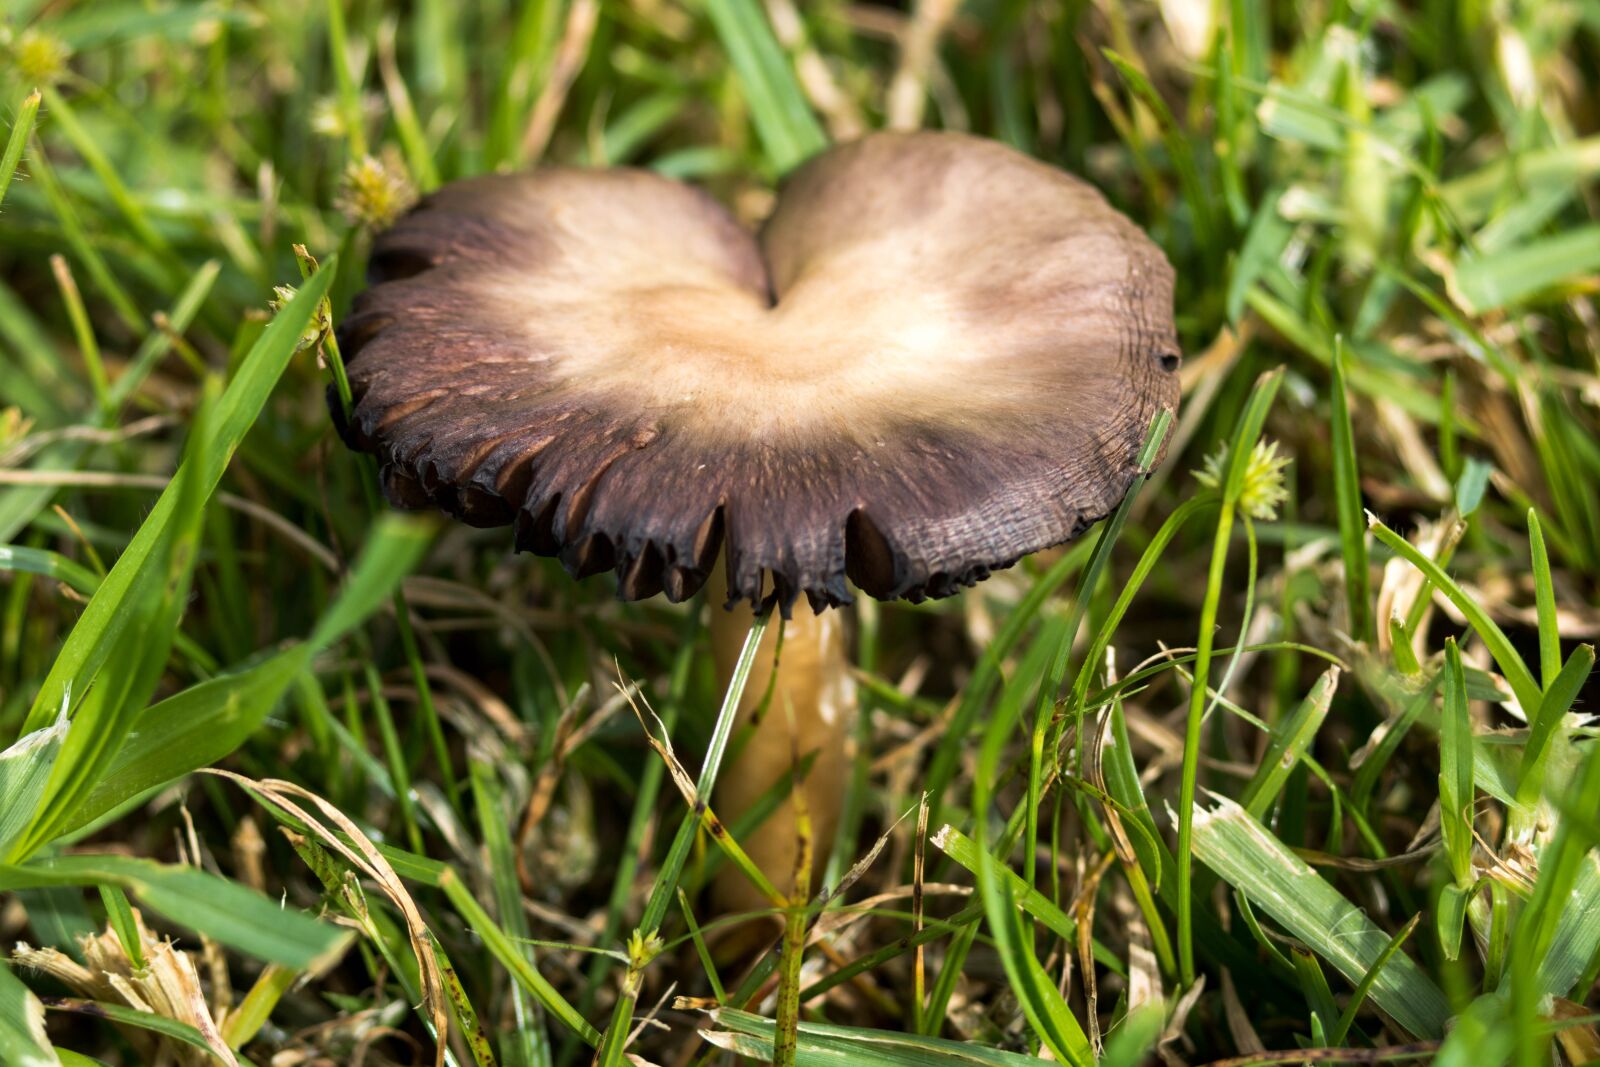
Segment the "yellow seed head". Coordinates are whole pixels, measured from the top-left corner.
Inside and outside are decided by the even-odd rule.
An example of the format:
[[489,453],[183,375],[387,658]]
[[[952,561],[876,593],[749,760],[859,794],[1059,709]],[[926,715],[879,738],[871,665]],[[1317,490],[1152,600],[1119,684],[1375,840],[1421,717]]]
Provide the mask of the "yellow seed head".
[[653,933],[649,935],[643,935],[636,929],[630,936],[627,947],[630,967],[634,970],[640,970],[658,955],[664,946],[662,939]]
[[[1284,471],[1290,461],[1289,457],[1279,455],[1277,441],[1262,440],[1257,442],[1248,461],[1237,504],[1244,513],[1257,520],[1270,521],[1276,518],[1279,506],[1287,499],[1288,493]],[[1204,470],[1194,471],[1196,479],[1209,488],[1220,489],[1227,465],[1228,447],[1226,443],[1205,460]]]
[[367,156],[350,164],[345,171],[336,205],[353,224],[382,228],[387,227],[415,201],[417,194],[398,155],[390,149],[380,157]]
[[72,53],[70,48],[58,38],[31,28],[22,32],[15,40],[12,51],[16,69],[25,83],[32,85],[51,85],[59,81],[65,72]]

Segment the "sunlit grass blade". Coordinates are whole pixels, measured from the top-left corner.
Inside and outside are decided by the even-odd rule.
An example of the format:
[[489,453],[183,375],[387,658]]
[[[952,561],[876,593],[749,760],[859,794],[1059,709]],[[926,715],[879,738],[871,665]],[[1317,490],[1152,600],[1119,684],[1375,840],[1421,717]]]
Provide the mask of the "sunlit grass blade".
[[[127,627],[132,605],[155,594],[146,563],[166,537],[178,502],[178,479],[162,495],[77,622],[35,698],[24,729],[37,729],[52,718],[69,683],[76,692],[84,692]],[[216,406],[207,439],[194,442],[189,453],[195,464],[192,476],[202,499],[208,498],[220,481],[229,460],[295,352],[298,339],[334,277],[336,263],[329,262],[290,302],[262,335]]]
[[[1225,881],[1244,892],[1252,902],[1354,983],[1359,983],[1387,949],[1390,939],[1364,914],[1235,802],[1216,796],[1212,807],[1202,812],[1195,825],[1194,846],[1196,857]],[[1372,1003],[1407,1031],[1419,1037],[1440,1037],[1451,1010],[1438,985],[1403,952],[1398,953],[1380,970],[1368,988]]]
[[139,926],[125,893],[116,885],[102,885],[97,888],[107,914],[107,924],[115,933],[125,954],[136,971],[143,970],[146,966]]
[[770,160],[779,173],[786,172],[827,145],[827,137],[804,96],[787,57],[774,36],[761,7],[753,0],[706,0],[705,9],[715,27],[746,94],[752,118]]
[[1593,645],[1579,645],[1573,651],[1561,669],[1548,684],[1538,709],[1530,719],[1530,726],[1518,774],[1517,800],[1526,806],[1536,803],[1545,786],[1544,762],[1553,739],[1557,737],[1564,720],[1589,678],[1595,663],[1595,651]]
[[293,910],[236,883],[193,867],[161,865],[147,860],[120,856],[81,854],[33,861],[23,865],[0,865],[0,889],[11,890],[37,887],[114,885],[132,894],[148,909],[257,958],[302,970],[317,970],[344,952],[351,933]]
[[65,832],[87,825],[126,801],[189,772],[219,761],[245,740],[275,708],[297,676],[307,669],[316,655],[382,607],[399,583],[415,568],[433,537],[430,524],[413,518],[390,514],[379,521],[339,598],[326,611],[310,637],[249,668],[207,680],[147,708],[137,717],[129,738],[119,748],[84,801],[63,825]]
[[1527,513],[1530,559],[1535,587],[1540,655],[1540,681],[1547,689],[1561,671],[1559,624],[1549,558],[1537,511],[1530,507]]
[[1328,712],[1340,675],[1338,667],[1329,667],[1318,679],[1296,710],[1273,728],[1269,745],[1261,760],[1257,771],[1240,795],[1239,801],[1256,819],[1263,820],[1280,793],[1289,775],[1313,742]]
[[[71,716],[71,725],[41,800],[26,830],[0,859],[13,863],[30,856],[49,842],[95,783],[130,731],[133,719],[157,687],[177,635],[198,557],[204,498],[196,485],[195,464],[186,460],[166,492],[173,503],[164,530],[154,540],[142,565],[138,593],[124,606],[126,632],[134,638],[107,645],[100,675],[76,682],[88,693],[73,707],[67,697],[73,682],[63,691],[62,714]],[[213,385],[204,391],[185,452],[193,457],[196,442],[205,440],[213,416],[216,390]]]
[[35,90],[25,97],[18,109],[9,132],[4,150],[0,154],[0,205],[3,201],[11,184],[30,134],[41,103],[41,91]]
[[1177,935],[1180,976],[1186,987],[1195,981],[1191,845],[1203,721],[1217,617],[1232,526],[1250,467],[1250,462],[1270,408],[1284,377],[1282,367],[1259,376],[1236,423],[1219,483],[1222,502],[1215,531],[1205,593],[1200,616],[1194,672],[1186,721],[1183,765],[1181,774],[1176,859]]
[[55,724],[28,734],[0,753],[0,856],[4,856],[11,846],[26,828],[43,795],[68,730],[68,721],[64,714]]
[[1293,227],[1280,215],[1279,204],[1285,190],[1277,187],[1263,195],[1241,245],[1233,261],[1225,305],[1229,321],[1236,324],[1243,318],[1247,296],[1257,281],[1273,268],[1288,246],[1293,234]]
[[[834,1067],[846,1063],[862,1067],[911,1067],[917,1063],[937,1067],[1034,1067],[1041,1062],[1038,1058],[987,1048],[978,1044],[828,1024],[802,1022],[799,1027],[799,1044],[796,1067]],[[738,1009],[721,1007],[709,1009],[707,1013],[720,1030],[703,1031],[702,1035],[709,1043],[750,1059],[769,1062],[773,1055],[774,1022]]]
[[[1045,752],[1048,747],[1053,765],[1061,736],[1069,726],[1080,727],[1085,708],[1076,700],[1069,705],[1068,714],[1057,719],[1056,708],[1074,644],[1088,609],[1088,601],[1094,594],[1134,504],[1165,442],[1173,420],[1172,411],[1161,409],[1153,416],[1137,460],[1138,473],[1112,515],[1102,523],[1094,547],[1079,579],[1065,627],[1049,642],[1041,640],[1035,648],[1055,648],[1047,670],[1038,683],[1034,722],[1030,742],[1027,808],[1025,818],[1024,844],[1028,885],[1033,883],[1042,783],[1047,770]],[[1036,672],[1024,671],[1010,681],[1014,686],[1034,677]],[[1086,660],[1079,674],[1093,674],[1093,661]],[[1077,766],[1081,743],[1074,752],[1073,766]]]
[[[522,909],[521,888],[517,875],[513,841],[505,812],[504,792],[491,764],[480,758],[469,759],[469,774],[479,829],[488,859],[488,872],[500,925],[509,937],[519,943],[522,954],[531,966],[538,966],[533,948],[526,943],[529,936],[527,921]],[[512,1031],[505,1043],[510,1061],[530,1064],[547,1063],[551,1059],[546,1030],[536,1001],[519,987],[512,997]]]
[[[1546,993],[1564,994],[1576,974],[1565,974],[1555,979],[1556,989],[1547,989],[1553,962],[1547,958],[1566,913],[1588,912],[1588,929],[1595,929],[1595,912],[1600,903],[1600,883],[1595,878],[1597,858],[1590,850],[1596,843],[1591,830],[1572,819],[1561,819],[1550,842],[1540,853],[1537,879],[1532,896],[1517,919],[1510,954],[1510,996],[1512,1024],[1516,1037],[1517,1062],[1527,1067],[1548,1059],[1549,1034],[1540,1027],[1541,1004]],[[1600,811],[1600,749],[1591,743],[1576,777],[1564,792],[1568,807],[1576,811]],[[1594,952],[1593,944],[1581,955],[1583,968]],[[1573,890],[1585,882],[1586,895],[1576,895]],[[1563,956],[1570,959],[1572,945],[1566,944]]]
[[83,1000],[75,998],[53,998],[47,1005],[51,1010],[75,1013],[158,1034],[206,1052],[211,1063],[222,1062],[199,1029],[182,1021],[149,1011],[145,1011],[112,1002]]
[[1458,303],[1470,314],[1483,314],[1523,301],[1566,280],[1600,269],[1600,225],[1578,227],[1513,248],[1470,257],[1457,264],[1450,287]]
[[44,1008],[38,999],[16,975],[8,962],[0,962],[0,1062],[17,1067],[60,1067],[61,1063],[46,1034]]
[[601,1036],[526,958],[522,949],[505,934],[476,900],[470,890],[455,871],[445,868],[435,882],[444,892],[463,919],[483,941],[485,947],[518,983],[536,998],[551,1015],[570,1028],[591,1046],[599,1046]]
[[1072,919],[1043,894],[1027,885],[1023,879],[980,851],[973,840],[947,824],[932,836],[931,843],[971,873],[977,876],[986,869],[989,877],[1000,879],[1014,896],[1018,907],[1064,940],[1071,941],[1075,928]]
[[[1549,945],[1538,964],[1538,988],[1543,994],[1579,999],[1593,984],[1593,979],[1584,984],[1583,977],[1592,975],[1600,948],[1600,856],[1591,850],[1582,860],[1573,882],[1570,897],[1562,909]],[[1585,835],[1593,839],[1597,836],[1592,828]],[[1584,799],[1581,794],[1574,798],[1580,801]]]
[[1503,995],[1485,994],[1475,999],[1456,1019],[1453,1027],[1433,1062],[1433,1067],[1497,1067],[1507,1061],[1513,1050],[1512,1028],[1506,1023],[1507,1001]]
[[1484,643],[1511,687],[1513,693],[1527,715],[1534,715],[1541,702],[1541,691],[1520,655],[1500,628],[1477,601],[1465,593],[1436,562],[1428,558],[1407,541],[1391,530],[1369,512],[1368,517],[1369,528],[1378,539],[1421,571],[1463,614]]
[[1342,1046],[1361,1007],[1378,977],[1388,962],[1401,948],[1422,918],[1420,913],[1414,915],[1392,938],[1372,964],[1357,986],[1328,1036],[1330,1047]]
[[[990,860],[987,828],[994,786],[1001,758],[1020,716],[1024,686],[1013,683],[1006,691],[985,730],[972,789],[972,808],[975,851],[980,860],[975,871],[979,896],[1005,972],[1034,1034],[1048,1047],[1058,1061],[1085,1067],[1095,1058],[1087,1036],[1056,985],[1045,972],[1034,951],[1032,929],[1022,923],[1008,869]],[[1041,639],[1040,645],[1053,651],[1054,644]],[[1063,626],[1058,619],[1050,623],[1057,631]]]
[[1326,1031],[1338,1016],[1338,1008],[1326,976],[1315,954],[1307,949],[1297,946],[1289,946],[1288,952],[1298,984],[1310,1010],[1309,1026],[1311,1044],[1322,1048],[1327,1045]]
[[[696,788],[700,796],[708,797],[713,787],[732,732],[738,707],[748,682],[769,616],[757,616],[747,636],[734,669],[717,718]],[[691,811],[685,815],[661,869],[658,873],[638,929],[648,934],[654,933],[666,916],[696,828],[700,821],[700,813]]]

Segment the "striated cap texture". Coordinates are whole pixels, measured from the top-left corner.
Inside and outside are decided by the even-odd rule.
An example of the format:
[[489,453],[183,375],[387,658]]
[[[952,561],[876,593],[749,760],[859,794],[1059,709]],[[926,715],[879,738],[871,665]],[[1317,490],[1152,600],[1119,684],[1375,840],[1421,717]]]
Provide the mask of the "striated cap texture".
[[558,557],[575,577],[615,569],[622,598],[692,596],[724,549],[731,597],[758,602],[771,595],[785,611],[801,593],[817,608],[850,602],[850,582],[875,598],[945,597],[1032,552],[1069,540],[1115,507],[1136,474],[1137,454],[1154,413],[1179,403],[1171,269],[1156,245],[1084,182],[991,141],[952,133],[878,133],[819,155],[792,175],[758,236],[700,191],[646,171],[554,169],[456,182],[431,195],[375,242],[368,287],[339,331],[357,404],[341,430],[350,446],[379,456],[385,493],[397,507],[438,507],[475,526],[513,525],[516,548]]

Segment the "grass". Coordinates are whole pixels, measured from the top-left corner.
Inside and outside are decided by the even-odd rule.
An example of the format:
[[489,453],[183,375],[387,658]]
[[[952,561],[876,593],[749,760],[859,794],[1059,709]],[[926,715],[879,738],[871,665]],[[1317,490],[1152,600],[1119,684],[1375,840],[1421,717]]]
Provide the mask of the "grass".
[[[0,24],[0,940],[33,946],[0,968],[0,1063],[128,1064],[152,1047],[175,1062],[611,1063],[982,1064],[1149,1062],[1156,1044],[1189,1062],[1581,1063],[1600,1055],[1600,754],[1589,719],[1600,608],[1600,124],[1583,74],[1600,63],[1600,4],[1237,0],[1207,4],[614,0],[343,3],[12,0]],[[815,900],[773,900],[786,932],[751,961],[718,960],[715,937],[747,917],[715,915],[698,891],[754,829],[693,805],[714,784],[743,682],[718,692],[696,605],[618,604],[607,577],[575,584],[548,561],[507,556],[505,534],[385,513],[370,464],[336,444],[324,396],[349,401],[332,325],[359,288],[371,232],[418,193],[459,176],[550,161],[647,166],[704,185],[753,222],[784,173],[833,138],[921,114],[925,123],[984,132],[1089,178],[1160,243],[1177,269],[1185,398],[1165,458],[1100,528],[943,603],[863,605],[854,623],[866,711],[844,823]],[[188,1009],[151,1012],[104,979],[152,980],[153,933],[178,936]]]

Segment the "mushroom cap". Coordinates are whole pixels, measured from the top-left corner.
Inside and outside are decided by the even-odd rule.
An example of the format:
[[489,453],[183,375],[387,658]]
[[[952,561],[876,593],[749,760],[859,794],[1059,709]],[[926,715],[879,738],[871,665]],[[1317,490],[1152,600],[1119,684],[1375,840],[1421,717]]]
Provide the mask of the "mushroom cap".
[[516,549],[557,556],[575,577],[615,568],[623,599],[695,594],[724,545],[730,601],[775,598],[785,612],[802,592],[816,609],[852,600],[848,581],[878,599],[945,597],[1032,552],[1067,541],[1115,508],[1137,473],[1137,457],[1152,416],[1179,403],[1171,269],[1157,246],[1086,183],[992,141],[951,133],[877,133],[819,155],[792,174],[758,236],[697,189],[644,170],[555,168],[459,181],[439,189],[374,242],[368,287],[339,331],[356,404],[340,428],[350,446],[379,456],[385,495],[400,508],[438,507],[475,526],[513,525]]

